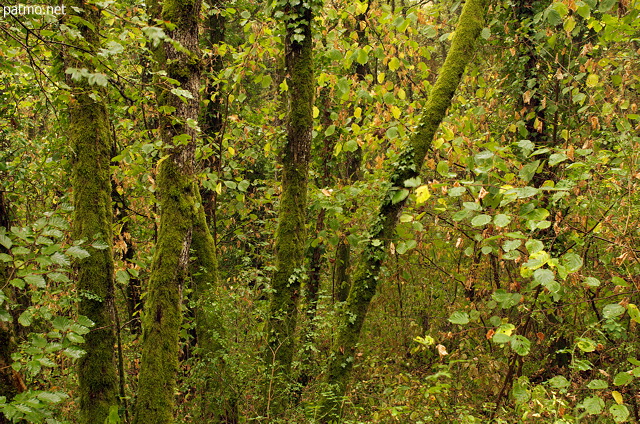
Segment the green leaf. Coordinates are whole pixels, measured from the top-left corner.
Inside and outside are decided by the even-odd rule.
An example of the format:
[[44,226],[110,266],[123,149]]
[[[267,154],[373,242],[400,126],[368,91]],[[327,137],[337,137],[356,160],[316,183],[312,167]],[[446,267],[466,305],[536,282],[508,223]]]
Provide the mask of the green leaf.
[[603,400],[598,396],[594,395],[584,400],[579,406],[585,409],[586,413],[590,415],[596,415],[601,414],[603,409],[605,405]]
[[522,244],[522,240],[506,240],[503,245],[503,249],[505,252],[509,252],[514,250],[518,248]]
[[621,372],[616,374],[614,378],[613,383],[615,386],[620,386],[629,384],[633,379],[633,376],[627,372]]
[[559,388],[557,389],[569,387],[570,383],[564,376],[555,376],[547,381],[546,383],[547,383],[553,388],[557,388]]
[[533,276],[535,281],[540,284],[541,284],[546,287],[548,284],[555,280],[555,277],[554,272],[548,269],[544,269],[540,268],[535,271]]
[[592,340],[587,338],[578,338],[577,344],[578,348],[584,352],[594,352],[597,346],[596,343]]
[[417,246],[417,242],[414,240],[410,240],[404,241],[404,240],[399,243],[398,244],[396,251],[401,255],[405,253],[409,250],[414,248]]
[[593,277],[586,277],[584,281],[585,285],[589,286],[590,287],[596,287],[600,285],[601,284],[599,280],[597,278]]
[[613,417],[616,423],[623,423],[627,421],[630,415],[629,411],[625,405],[620,405],[617,404],[610,406],[609,411]]
[[25,282],[39,288],[45,288],[46,286],[46,282],[43,276],[41,275],[34,274],[30,274],[24,277]]
[[615,304],[610,304],[606,305],[603,309],[603,316],[605,319],[609,319],[614,318],[621,315],[625,312],[625,308],[621,305],[617,303],[613,303]]
[[635,304],[629,303],[627,306],[627,311],[629,315],[632,320],[638,323],[640,323],[640,312],[638,308]]
[[511,221],[511,217],[507,215],[503,214],[499,214],[495,216],[494,216],[493,220],[494,224],[498,227],[506,227]]
[[449,173],[449,165],[447,161],[440,161],[437,166],[436,169],[439,174],[446,177]]
[[491,222],[492,218],[490,215],[484,214],[480,214],[475,217],[471,220],[471,224],[474,226],[483,226]]
[[527,250],[531,255],[536,253],[540,251],[544,248],[544,244],[540,241],[535,239],[529,239],[525,244],[525,246]]
[[78,246],[71,246],[71,247],[67,249],[65,253],[70,256],[74,257],[78,259],[83,259],[89,257],[90,255],[86,250]]
[[530,350],[531,342],[525,337],[521,335],[517,335],[511,338],[511,347],[517,354],[521,356],[525,356],[529,354]]
[[400,190],[396,190],[393,192],[392,199],[392,204],[396,204],[404,200],[408,196],[409,192],[410,191],[406,189],[402,189]]
[[448,321],[454,324],[463,325],[468,324],[470,320],[469,321],[469,316],[467,312],[459,311],[455,311],[448,319]]
[[537,160],[526,165],[520,170],[519,175],[522,180],[526,182],[529,182],[532,178],[540,164],[540,160]]
[[574,253],[568,253],[562,256],[562,264],[566,267],[568,272],[571,273],[578,271],[582,267],[583,263],[582,258],[578,255]]
[[608,384],[606,381],[599,379],[594,379],[587,384],[588,389],[598,390],[602,390],[608,388]]
[[10,249],[12,247],[13,243],[11,239],[6,235],[4,234],[0,234],[0,245],[4,246],[6,249]]
[[92,328],[95,324],[92,320],[87,317],[83,315],[79,315],[77,319],[77,323],[85,327]]
[[78,359],[85,355],[86,353],[84,350],[74,346],[71,346],[71,347],[64,349],[63,354],[68,357],[72,359]]
[[465,193],[466,191],[466,187],[460,186],[456,187],[449,188],[447,192],[448,196],[453,197],[458,197]]

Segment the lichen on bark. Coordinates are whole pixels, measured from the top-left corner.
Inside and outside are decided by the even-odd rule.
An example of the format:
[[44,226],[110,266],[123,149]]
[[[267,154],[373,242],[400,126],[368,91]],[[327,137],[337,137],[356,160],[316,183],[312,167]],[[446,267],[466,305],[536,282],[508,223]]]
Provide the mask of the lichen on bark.
[[319,410],[320,423],[338,422],[341,412],[341,405],[355,357],[355,350],[370,302],[376,292],[379,272],[386,255],[386,249],[394,235],[398,218],[406,200],[393,201],[398,191],[404,189],[406,180],[418,176],[427,152],[430,148],[434,136],[447,111],[468,62],[473,55],[473,47],[483,25],[485,12],[485,0],[467,0],[462,10],[451,46],[424,108],[418,129],[412,136],[411,142],[402,153],[390,178],[390,188],[384,196],[377,215],[371,226],[370,236],[358,262],[347,300],[342,310],[336,336],[327,365],[324,382],[326,386]]

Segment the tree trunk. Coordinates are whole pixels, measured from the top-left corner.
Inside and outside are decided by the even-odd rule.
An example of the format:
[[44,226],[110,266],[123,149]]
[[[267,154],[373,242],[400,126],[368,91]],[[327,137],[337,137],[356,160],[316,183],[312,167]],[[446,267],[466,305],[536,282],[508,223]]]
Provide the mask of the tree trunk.
[[[79,314],[86,316],[95,323],[94,328],[85,336],[86,342],[83,347],[86,353],[78,362],[79,404],[79,422],[88,424],[101,423],[108,417],[110,408],[118,406],[117,377],[114,359],[115,336],[113,319],[114,285],[114,265],[111,247],[112,237],[111,185],[110,178],[111,143],[109,119],[103,96],[105,91],[92,89],[85,83],[77,83],[67,77],[67,83],[72,87],[73,99],[69,105],[69,139],[74,153],[72,157],[74,200],[73,238],[92,241],[98,239],[109,247],[99,250],[88,245],[84,245],[90,256],[77,262],[77,290],[80,295]],[[96,28],[78,25],[90,51],[99,50],[98,26],[101,12],[97,7],[80,1],[69,2],[69,8]],[[90,62],[67,55],[65,64],[67,68],[93,67]]]
[[312,113],[314,89],[312,58],[311,9],[307,3],[301,1],[295,6],[285,6],[286,35],[285,40],[285,64],[288,88],[287,135],[282,157],[283,172],[278,225],[276,236],[276,269],[272,281],[272,295],[269,314],[268,348],[265,355],[266,362],[270,368],[266,391],[266,411],[268,417],[281,415],[290,401],[289,384],[291,380],[290,370],[294,351],[294,336],[297,320],[297,310],[301,281],[305,275],[304,266],[306,234],[307,183],[313,121]]
[[341,405],[355,357],[355,349],[370,301],[376,292],[379,271],[386,254],[387,247],[394,235],[398,217],[409,193],[405,186],[405,181],[418,175],[439,125],[444,118],[468,62],[473,55],[473,47],[483,25],[484,7],[484,0],[467,0],[460,16],[451,47],[425,107],[417,132],[413,135],[410,146],[402,153],[398,162],[393,165],[394,170],[390,178],[391,186],[382,201],[377,217],[371,226],[370,237],[358,262],[347,301],[339,320],[339,326],[328,364],[325,376],[327,390],[320,407],[320,421],[324,423],[335,422],[340,418]]
[[[189,92],[191,98],[180,98],[163,87],[158,94],[159,106],[168,106],[173,112],[163,114],[159,121],[161,138],[164,145],[163,157],[158,162],[157,190],[160,213],[160,226],[145,306],[138,395],[135,411],[134,424],[166,424],[174,422],[174,395],[178,369],[179,335],[182,320],[181,315],[182,289],[187,277],[194,219],[197,213],[196,204],[197,193],[194,182],[194,159],[196,131],[187,124],[188,119],[197,120],[199,114],[200,62],[198,46],[198,18],[201,4],[201,0],[166,0],[162,6],[162,20],[170,22],[176,27],[165,32],[185,49],[177,51],[172,43],[167,42],[155,51],[158,67],[166,72],[167,77],[179,81],[181,89]],[[154,10],[158,5],[150,5],[150,10]]]

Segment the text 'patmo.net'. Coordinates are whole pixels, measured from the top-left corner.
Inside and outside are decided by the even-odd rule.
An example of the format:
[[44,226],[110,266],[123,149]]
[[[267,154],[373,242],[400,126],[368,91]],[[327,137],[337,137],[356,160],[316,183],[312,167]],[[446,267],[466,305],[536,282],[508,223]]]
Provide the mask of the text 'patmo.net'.
[[55,6],[49,5],[27,5],[20,4],[16,5],[2,6],[3,11],[3,15],[5,18],[10,15],[16,16],[31,15],[61,15],[65,14],[65,5],[59,5]]

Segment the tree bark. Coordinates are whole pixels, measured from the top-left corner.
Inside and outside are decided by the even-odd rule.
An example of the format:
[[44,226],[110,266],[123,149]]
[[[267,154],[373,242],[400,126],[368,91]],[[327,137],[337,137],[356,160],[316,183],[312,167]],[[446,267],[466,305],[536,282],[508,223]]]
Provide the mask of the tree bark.
[[272,295],[269,313],[268,349],[265,353],[265,360],[270,369],[266,390],[266,412],[268,417],[279,416],[284,412],[290,401],[289,383],[293,381],[290,372],[294,349],[294,336],[297,320],[297,310],[301,283],[305,275],[304,267],[306,235],[305,227],[306,223],[308,168],[310,154],[313,120],[312,113],[314,90],[311,23],[312,17],[311,6],[303,1],[294,6],[285,6],[285,64],[288,89],[287,134],[282,156],[283,171],[278,224],[276,235],[276,270],[272,279]]
[[[84,349],[87,353],[78,362],[79,404],[79,422],[89,424],[105,422],[111,408],[118,406],[117,378],[114,355],[115,337],[113,317],[114,287],[114,266],[111,246],[112,236],[112,220],[110,166],[112,142],[106,105],[102,97],[105,92],[67,78],[67,83],[72,89],[73,98],[69,105],[69,138],[73,153],[72,157],[74,201],[73,235],[74,239],[99,240],[110,247],[99,250],[85,244],[85,248],[91,256],[77,262],[77,290],[80,295],[79,314],[86,316],[94,322],[95,326],[85,337]],[[88,50],[95,52],[99,49],[98,31],[101,11],[95,6],[78,0],[69,2],[69,9],[94,26],[78,25],[78,29],[86,41]],[[90,60],[77,58],[68,53],[65,58],[67,68],[92,68]]]
[[339,326],[325,374],[326,392],[320,406],[320,423],[338,422],[341,412],[341,405],[355,357],[355,349],[370,301],[375,294],[378,283],[378,276],[389,243],[393,238],[398,218],[409,193],[405,186],[405,181],[418,176],[437,129],[444,118],[467,64],[474,53],[473,47],[483,25],[485,4],[483,0],[467,0],[462,10],[451,46],[423,112],[419,126],[411,139],[411,143],[393,166],[394,170],[390,178],[391,187],[384,196],[377,216],[371,226],[370,237],[358,262],[347,301],[339,320]]
[[[181,315],[182,289],[187,277],[194,220],[202,205],[196,205],[197,192],[194,182],[194,161],[196,130],[187,124],[188,119],[197,120],[199,113],[200,63],[198,44],[198,20],[201,4],[201,0],[165,0],[162,6],[161,18],[175,26],[166,33],[183,47],[179,52],[172,43],[167,42],[155,50],[158,67],[166,72],[167,77],[179,81],[181,89],[189,92],[191,98],[180,98],[164,86],[158,91],[158,105],[167,107],[159,120],[161,138],[164,146],[163,156],[158,162],[157,194],[160,211],[160,226],[156,251],[154,255],[143,321],[143,334],[138,393],[133,424],[166,424],[174,422],[174,395],[178,369],[179,335],[182,319]],[[157,5],[150,5],[150,10],[157,10]]]

